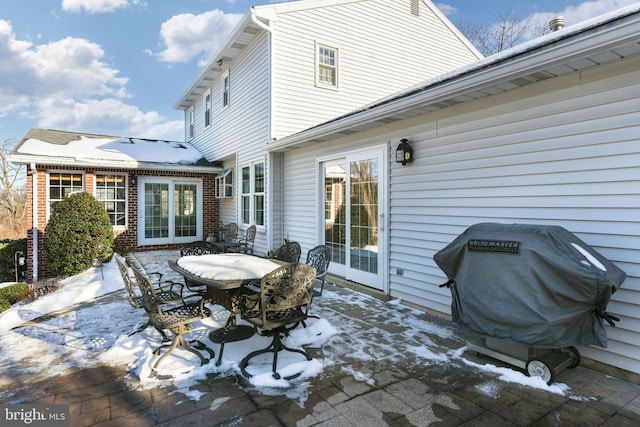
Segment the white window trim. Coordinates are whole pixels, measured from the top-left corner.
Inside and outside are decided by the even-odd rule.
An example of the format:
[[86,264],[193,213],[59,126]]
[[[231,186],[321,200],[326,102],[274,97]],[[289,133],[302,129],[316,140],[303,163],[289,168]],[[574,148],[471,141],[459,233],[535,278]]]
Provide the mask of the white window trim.
[[187,110],[186,123],[187,123],[186,130],[187,141],[191,140],[195,138],[195,108],[192,106],[191,108]]
[[[218,175],[215,179],[215,198],[233,198],[233,168],[228,169],[224,170],[222,174]],[[231,183],[226,183],[227,179],[231,179]]]
[[[46,171],[46,218],[48,223],[51,211],[50,186],[50,173],[62,173],[77,174],[82,176],[82,191],[86,191],[86,173],[83,169],[82,171],[76,170],[60,170],[52,169]],[[72,192],[71,194],[76,193]]]
[[113,230],[126,230],[128,226],[128,221],[129,217],[128,212],[129,177],[129,175],[121,173],[105,172],[94,172],[94,176],[93,195],[98,201],[102,203],[103,201],[97,198],[97,176],[102,175],[109,175],[120,176],[124,177],[125,189],[125,212],[124,210],[125,218],[125,225],[112,225]]
[[[222,108],[223,110],[229,107],[230,103],[231,91],[231,87],[229,69],[228,69],[222,74],[221,79],[221,84],[222,104]],[[228,90],[225,91],[225,80],[229,81],[228,82]],[[225,94],[226,96],[226,104],[225,101]]]
[[[202,179],[193,179],[177,177],[158,177],[147,176],[138,178],[138,246],[145,246],[163,244],[172,244],[187,243],[198,240],[202,240],[203,232],[203,186]],[[165,238],[148,239],[144,237],[144,224],[145,218],[144,185],[148,183],[169,183],[169,199],[168,203],[171,210],[168,227],[169,231],[169,236]],[[176,238],[173,234],[174,230],[174,214],[173,210],[174,202],[174,192],[175,184],[197,184],[197,193],[196,208],[198,213],[196,230],[197,228],[196,236],[188,236]]]
[[[211,89],[210,89],[205,92],[203,102],[203,119],[204,127],[207,128],[211,126],[212,122],[212,110],[213,102]],[[207,110],[207,95],[209,98],[209,107]],[[208,124],[207,121],[207,112],[209,116],[208,120]]]
[[[315,41],[315,86],[319,88],[327,89],[332,90],[338,90],[340,81],[339,74],[339,49],[328,44]],[[326,84],[320,81],[320,47],[330,49],[335,51],[335,85]]]
[[[266,229],[267,217],[267,202],[266,198],[267,190],[267,177],[266,162],[264,158],[260,158],[243,164],[238,167],[238,175],[237,182],[239,187],[237,192],[238,196],[239,211],[239,216],[238,225],[247,226],[256,225],[257,229],[262,230]],[[264,200],[264,204],[263,208],[265,217],[265,223],[260,225],[256,224],[255,211],[255,198],[256,194],[261,194]],[[264,175],[264,185],[265,187],[263,192],[255,192],[255,165],[263,163]],[[244,193],[242,187],[243,181],[242,171],[245,167],[249,167],[250,173],[250,189],[249,193]],[[243,212],[243,198],[246,195],[250,196],[249,197],[250,218],[248,223],[244,223]]]

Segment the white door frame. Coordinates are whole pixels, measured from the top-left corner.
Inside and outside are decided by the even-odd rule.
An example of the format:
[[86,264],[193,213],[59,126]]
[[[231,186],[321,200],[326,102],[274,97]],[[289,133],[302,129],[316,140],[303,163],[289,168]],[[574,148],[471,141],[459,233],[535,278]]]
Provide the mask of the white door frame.
[[[341,164],[347,168],[347,174],[352,161],[371,159],[375,158],[378,162],[378,262],[377,274],[369,273],[353,268],[346,264],[339,264],[332,261],[329,268],[330,272],[349,280],[387,292],[389,287],[387,278],[388,264],[388,238],[387,234],[388,190],[387,184],[388,180],[388,149],[386,145],[373,146],[363,150],[356,150],[339,153],[317,159],[317,169],[316,176],[318,177],[317,196],[319,213],[318,218],[318,231],[321,243],[325,244],[325,204],[324,167]],[[350,241],[350,230],[346,230],[348,244]],[[349,262],[351,254],[349,252],[345,262]],[[347,197],[351,189],[347,189]]]

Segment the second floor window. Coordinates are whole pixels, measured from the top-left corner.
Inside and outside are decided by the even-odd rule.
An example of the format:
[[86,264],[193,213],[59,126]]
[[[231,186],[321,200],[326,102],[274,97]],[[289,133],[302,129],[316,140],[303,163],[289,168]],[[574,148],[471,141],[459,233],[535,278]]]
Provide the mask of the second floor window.
[[247,225],[265,226],[265,168],[263,160],[252,164],[243,166],[241,170],[242,176],[241,190],[242,190],[241,200],[242,224]]
[[211,95],[210,93],[206,95],[205,100],[204,122],[204,126],[207,127],[210,125],[211,115]]
[[223,108],[227,107],[229,105],[230,101],[230,84],[229,71],[227,70],[222,79],[222,104]]
[[188,112],[188,139],[190,139],[194,138],[195,134],[194,125],[195,127],[195,114],[193,106]]
[[318,45],[317,50],[317,85],[322,87],[337,88],[338,86],[338,53],[337,49],[322,45]]
[[95,198],[103,204],[111,220],[111,225],[122,227],[126,225],[126,200],[127,196],[125,175],[96,175],[95,180]]

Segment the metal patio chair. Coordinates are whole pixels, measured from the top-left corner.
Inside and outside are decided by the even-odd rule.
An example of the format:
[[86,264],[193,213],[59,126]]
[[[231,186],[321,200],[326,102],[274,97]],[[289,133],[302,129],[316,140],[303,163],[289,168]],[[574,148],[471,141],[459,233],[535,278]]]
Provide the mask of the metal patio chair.
[[[186,245],[180,249],[180,256],[198,256],[208,254],[217,254],[221,252],[221,249],[213,243],[205,241],[195,241]],[[186,278],[184,280],[187,288],[191,291],[203,296],[205,295],[207,289],[205,285],[199,285],[192,283]]]
[[252,224],[247,230],[244,236],[240,238],[234,243],[229,246],[228,252],[235,252],[248,254],[252,255],[254,254],[253,250],[254,242],[256,234],[256,226]]
[[[252,352],[245,356],[240,363],[241,372],[247,377],[252,377],[246,369],[251,359],[259,355],[267,353],[273,353],[272,374],[275,379],[280,379],[281,375],[277,371],[278,353],[282,350],[301,354],[308,360],[312,359],[304,350],[289,348],[282,343],[282,338],[307,319],[313,293],[313,287],[316,275],[315,268],[302,263],[286,264],[264,276],[260,285],[260,292],[257,310],[241,313],[242,317],[254,326],[256,333],[263,336],[272,337],[271,344],[266,348]],[[284,378],[289,379],[297,377],[299,373]]]
[[227,252],[237,243],[238,225],[235,223],[227,223],[224,227],[222,234],[222,241],[215,244],[221,249],[221,252]]
[[[197,355],[202,366],[215,356],[214,351],[198,340],[187,341],[183,336],[188,330],[187,325],[210,316],[212,312],[204,306],[205,300],[200,298],[181,304],[171,306],[166,309],[161,305],[153,286],[147,276],[134,267],[133,271],[141,291],[150,324],[159,330],[168,330],[175,334],[171,344],[163,343],[152,352],[158,356],[162,349],[168,347],[167,351],[159,357],[152,367],[150,377],[157,377],[157,369],[161,362],[177,347],[181,347],[188,351]],[[198,350],[207,352],[210,357],[206,359]]]
[[294,241],[289,241],[285,240],[285,244],[276,250],[270,253],[267,258],[269,258],[277,260],[288,263],[295,263],[299,262],[301,254],[301,247],[299,243]]
[[325,245],[318,245],[307,252],[306,264],[315,268],[316,272],[316,279],[321,280],[321,286],[320,291],[314,290],[314,296],[318,296],[322,294],[325,282],[325,277],[328,272],[328,268],[331,260],[331,252],[329,247]]

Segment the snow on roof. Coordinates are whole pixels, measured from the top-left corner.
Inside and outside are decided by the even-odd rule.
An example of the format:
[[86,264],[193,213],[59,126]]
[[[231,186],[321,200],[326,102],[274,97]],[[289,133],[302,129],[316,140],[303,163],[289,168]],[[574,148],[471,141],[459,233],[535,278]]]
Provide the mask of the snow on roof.
[[11,154],[12,160],[17,163],[24,162],[34,162],[42,164],[64,164],[70,166],[96,166],[130,168],[152,167],[151,168],[178,166],[191,169],[196,165],[207,166],[211,169],[211,164],[205,160],[200,152],[190,144],[183,142],[121,137],[116,137],[34,129],[29,132]]

